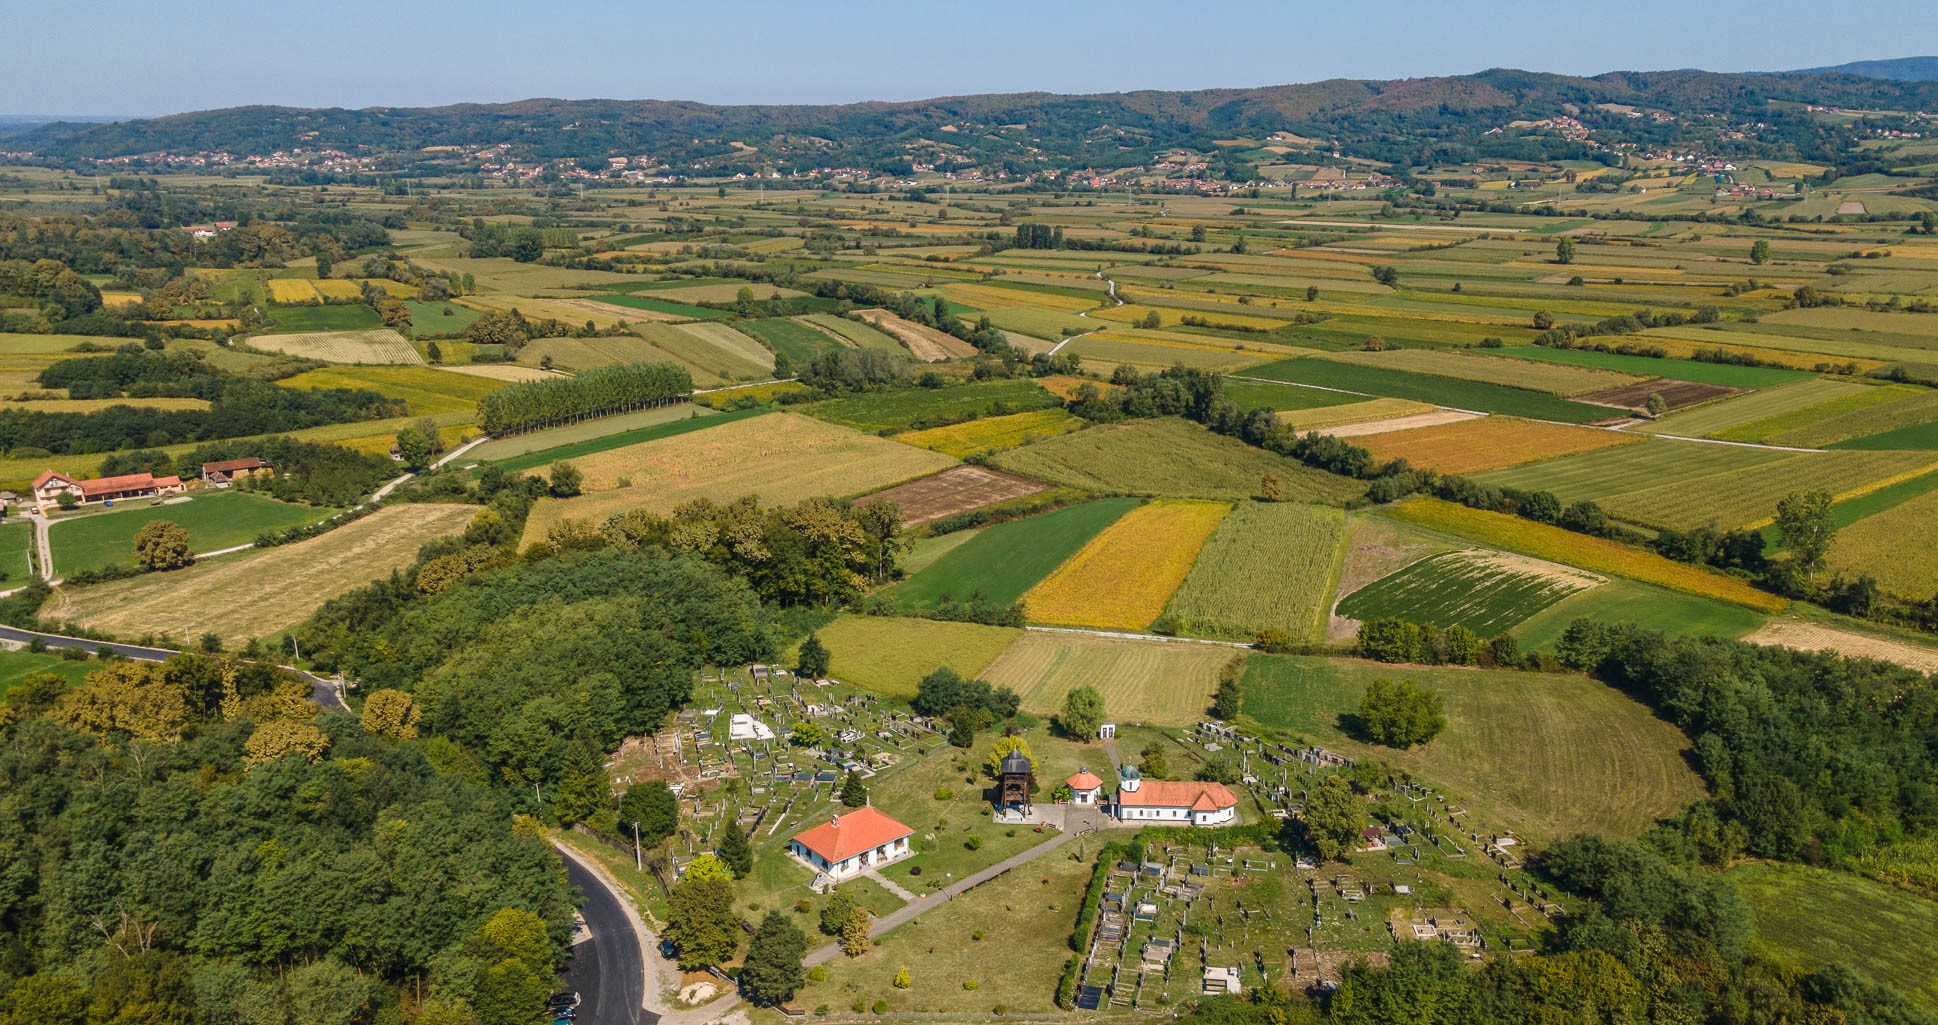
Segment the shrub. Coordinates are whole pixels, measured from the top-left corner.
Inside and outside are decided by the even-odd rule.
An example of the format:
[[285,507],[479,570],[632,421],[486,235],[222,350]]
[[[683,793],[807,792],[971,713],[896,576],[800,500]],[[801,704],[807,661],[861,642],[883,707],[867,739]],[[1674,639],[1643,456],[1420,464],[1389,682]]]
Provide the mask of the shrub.
[[979,984],[977,980],[973,979],[963,980],[962,987],[966,991],[972,991],[977,989]]
[[872,1006],[872,1012],[878,1015],[885,1014],[889,1007],[888,1001],[884,998],[877,998]]
[[966,849],[973,851],[979,850],[983,845],[983,840],[979,835],[971,834],[964,841],[964,845]]
[[807,974],[809,981],[818,983],[826,981],[827,975],[827,971],[824,965],[817,964],[810,969]]

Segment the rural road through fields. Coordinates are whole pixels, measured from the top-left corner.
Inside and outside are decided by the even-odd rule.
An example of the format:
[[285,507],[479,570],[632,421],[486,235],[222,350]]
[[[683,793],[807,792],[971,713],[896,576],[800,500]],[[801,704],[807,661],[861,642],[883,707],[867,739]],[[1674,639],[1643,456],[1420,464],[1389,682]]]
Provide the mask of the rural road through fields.
[[646,1007],[650,998],[658,996],[646,986],[651,938],[635,912],[589,863],[565,846],[556,843],[566,870],[568,881],[586,897],[582,913],[591,937],[576,945],[567,970],[567,987],[577,991],[582,999],[576,1025],[659,1025],[662,1016]]
[[[1115,306],[1122,306],[1126,303],[1117,295],[1117,286],[1115,281],[1105,276],[1104,272],[1100,270],[1095,276],[1107,283],[1109,297]],[[1068,343],[1102,328],[1081,334],[1065,337],[1049,350],[1049,355],[1055,355]],[[1079,311],[1076,315],[1082,318],[1089,319],[1087,312]]]
[[[149,647],[45,633],[0,625],[0,640],[16,641],[25,644],[38,639],[51,649],[81,649],[91,652],[106,649],[124,657],[147,661],[163,661],[181,652],[174,649]],[[349,709],[334,681],[283,665],[282,668],[306,680],[312,687],[311,700],[321,707],[333,707],[347,712]]]

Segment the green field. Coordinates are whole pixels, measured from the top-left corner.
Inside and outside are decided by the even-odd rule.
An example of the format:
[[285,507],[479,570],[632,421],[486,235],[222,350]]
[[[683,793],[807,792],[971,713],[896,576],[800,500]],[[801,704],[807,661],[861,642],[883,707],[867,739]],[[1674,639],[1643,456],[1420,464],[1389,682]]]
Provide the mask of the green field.
[[739,326],[777,352],[786,356],[797,368],[804,366],[820,353],[842,350],[843,346],[825,333],[787,318],[763,318],[740,322]]
[[1868,429],[1871,425],[1884,429],[1906,425],[1892,422],[1884,415],[1884,408],[1920,394],[1925,390],[1906,385],[1887,385],[1859,389],[1830,400],[1756,420],[1713,433],[1714,437],[1723,440],[1770,443],[1779,445],[1811,447],[1876,431]]
[[1328,407],[1362,401],[1361,396],[1315,388],[1307,388],[1228,376],[1222,383],[1222,395],[1242,410],[1265,408],[1278,411]]
[[1022,634],[1022,630],[912,618],[870,617],[842,614],[817,633],[831,655],[829,675],[846,683],[905,700],[914,696],[919,679],[946,664],[967,677],[977,676]]
[[986,528],[940,557],[888,592],[909,609],[933,609],[944,596],[966,602],[974,593],[999,606],[1010,605],[1097,534],[1139,503],[1135,498],[1116,498],[1087,503]]
[[1340,506],[1365,492],[1363,483],[1309,468],[1179,419],[1166,418],[1095,427],[1004,452],[991,458],[993,465],[1042,480],[1103,493],[1237,500],[1257,496],[1262,478],[1269,473],[1280,478],[1285,499]]
[[275,327],[268,333],[294,333],[368,329],[382,327],[382,320],[371,308],[360,303],[348,303],[332,305],[306,306],[274,306],[270,308]]
[[831,313],[819,313],[803,316],[802,320],[824,328],[853,343],[859,348],[907,355],[908,350],[894,337],[870,325]]
[[676,407],[685,410],[684,418],[665,421],[619,433],[590,438],[544,449],[520,453],[496,461],[508,473],[520,473],[546,467],[557,461],[575,459],[636,444],[680,435],[772,412],[769,406],[724,413],[692,414],[701,407]]
[[478,310],[452,302],[427,302],[419,300],[405,300],[405,306],[411,310],[413,332],[420,338],[459,335],[483,314]]
[[[1262,725],[1358,757],[1374,757],[1394,768],[1447,786],[1488,816],[1550,840],[1581,831],[1632,836],[1702,794],[1701,782],[1681,758],[1687,742],[1675,728],[1619,691],[1584,676],[1395,666],[1341,659],[1256,655],[1248,659],[1241,683],[1245,715]],[[1449,726],[1429,744],[1401,751],[1362,743],[1349,737],[1341,718],[1355,710],[1367,684],[1374,679],[1408,680],[1442,694]]]
[[1780,960],[1811,970],[1836,961],[1874,980],[1893,986],[1928,1013],[1938,1013],[1938,976],[1931,969],[1938,960],[1938,903],[1854,874],[1799,865],[1758,862],[1739,865],[1727,873],[1751,907],[1759,945]]
[[1872,450],[1938,450],[1938,420],[1926,423],[1908,426],[1836,442],[1829,447],[1837,449]]
[[38,653],[21,650],[17,651],[0,651],[0,696],[29,676],[41,673],[55,673],[74,685],[83,682],[88,675],[102,668],[102,664],[91,659],[66,659],[50,653]]
[[119,504],[113,509],[58,518],[49,526],[55,573],[63,574],[103,569],[113,565],[134,566],[132,546],[135,533],[147,522],[162,520],[172,521],[188,530],[192,552],[208,552],[253,542],[259,535],[320,520],[336,510],[285,503],[236,489],[194,496],[189,501],[153,506],[141,500]]
[[1275,362],[1247,369],[1246,376],[1342,389],[1372,395],[1411,399],[1450,407],[1572,423],[1610,419],[1623,414],[1619,410],[1566,400],[1548,394],[1478,381],[1460,380],[1357,365],[1318,358],[1300,358]]
[[1345,516],[1341,509],[1292,503],[1239,502],[1221,522],[1205,544],[1185,580],[1171,598],[1166,610],[1184,634],[1252,641],[1265,629],[1281,629],[1295,641],[1315,641],[1321,636],[1339,575],[1345,537]]
[[704,405],[675,403],[649,409],[586,420],[564,426],[493,439],[482,443],[467,454],[467,460],[495,462],[519,456],[627,433],[639,429],[714,413],[712,408]]
[[1618,495],[1643,488],[1688,483],[1707,476],[1748,467],[1756,467],[1791,457],[1792,453],[1747,447],[1652,439],[1642,444],[1613,447],[1531,464],[1473,474],[1475,481],[1494,486],[1551,492],[1564,502],[1583,500],[1604,501]]
[[1512,631],[1524,651],[1551,650],[1570,624],[1581,617],[1601,621],[1627,623],[1672,636],[1717,636],[1736,639],[1755,631],[1768,619],[1764,614],[1745,607],[1621,578],[1611,578],[1607,584],[1574,594],[1527,619]]
[[1813,376],[1671,414],[1652,422],[1639,425],[1634,429],[1641,433],[1702,437],[1811,407],[1865,391],[1865,386],[1834,378]]
[[1619,371],[1638,375],[1749,389],[1763,388],[1811,376],[1808,372],[1764,367],[1751,367],[1679,359],[1626,355],[1578,349],[1558,349],[1541,346],[1513,346],[1495,351],[1498,355]]
[[1649,527],[1684,530],[1711,523],[1725,530],[1759,525],[1773,519],[1778,502],[1789,493],[1818,488],[1836,496],[1853,495],[1907,473],[1921,472],[1938,463],[1938,454],[1926,452],[1884,452],[1838,451],[1798,453],[1770,463],[1709,475],[1689,484],[1663,484],[1608,498],[1601,503],[1610,515]]
[[1001,380],[950,385],[940,389],[916,388],[858,394],[795,408],[817,418],[872,433],[899,432],[925,421],[941,423],[1048,408],[1059,405],[1058,399],[1031,380]]
[[1337,614],[1363,621],[1392,617],[1439,627],[1463,626],[1486,638],[1502,633],[1573,594],[1598,586],[1599,577],[1558,566],[1492,552],[1471,550],[1442,553],[1417,561],[1356,591],[1340,601]]

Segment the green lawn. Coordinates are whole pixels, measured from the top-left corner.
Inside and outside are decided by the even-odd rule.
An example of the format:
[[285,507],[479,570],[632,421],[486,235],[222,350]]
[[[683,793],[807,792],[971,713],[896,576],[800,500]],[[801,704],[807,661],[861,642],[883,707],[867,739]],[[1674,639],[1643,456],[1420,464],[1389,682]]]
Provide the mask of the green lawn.
[[822,353],[842,350],[843,346],[825,333],[787,318],[763,318],[742,322],[739,326],[778,352],[786,356],[798,369]]
[[1753,863],[1738,866],[1727,873],[1751,906],[1759,944],[1777,958],[1810,970],[1836,961],[1895,988],[1929,1013],[1938,1013],[1938,976],[1930,969],[1938,960],[1938,904],[1898,889],[1852,874],[1789,864]]
[[1134,498],[1116,498],[1083,504],[990,527],[945,554],[888,592],[907,608],[934,608],[945,594],[961,602],[976,592],[999,606],[1014,602],[1099,532],[1140,503]]
[[142,500],[118,504],[113,509],[83,513],[55,520],[49,527],[55,572],[62,574],[101,569],[114,565],[133,566],[132,542],[141,525],[158,520],[174,521],[188,530],[192,551],[206,552],[250,543],[261,534],[320,520],[336,510],[286,503],[251,493],[231,490],[198,495],[185,502],[153,506]]
[[10,588],[28,580],[31,576],[31,553],[34,543],[34,531],[31,523],[23,519],[10,522],[0,522],[0,584]]
[[[772,412],[770,407],[757,407],[750,410],[695,416],[656,424],[620,433],[582,440],[549,448],[519,454],[496,461],[505,471],[515,473],[541,468],[559,460],[578,458],[639,443],[671,437]],[[685,407],[689,414],[698,407]]]
[[49,653],[22,651],[0,651],[0,696],[27,677],[39,673],[52,672],[78,685],[87,675],[101,668],[101,664],[91,659],[82,660],[68,659]]
[[1752,367],[1669,358],[1657,358],[1575,349],[1559,349],[1537,346],[1515,346],[1497,350],[1496,355],[1612,370],[1640,375],[1732,387],[1756,389],[1812,376],[1809,372],[1765,367]]
[[1409,399],[1464,409],[1572,423],[1602,420],[1621,415],[1619,410],[1575,402],[1542,393],[1483,382],[1458,380],[1314,358],[1294,358],[1247,369],[1247,376],[1349,390],[1374,395]]
[[370,329],[384,326],[375,312],[367,306],[358,303],[318,306],[271,306],[271,313],[275,326],[272,333],[288,333]]
[[[1631,836],[1701,795],[1701,782],[1682,760],[1686,738],[1644,706],[1616,690],[1584,676],[1385,665],[1348,659],[1255,655],[1248,659],[1241,682],[1244,714],[1263,726],[1358,757],[1371,757],[1447,787],[1472,802],[1485,820],[1504,822],[1546,840],[1582,831]],[[1368,683],[1376,679],[1408,680],[1443,695],[1448,727],[1429,744],[1402,751],[1359,742],[1349,736],[1341,719],[1355,709]]]
[[1628,623],[1673,636],[1718,636],[1737,639],[1760,628],[1768,617],[1752,609],[1620,578],[1612,578],[1608,584],[1570,596],[1529,618],[1512,631],[1524,651],[1549,650],[1573,621],[1580,618]]

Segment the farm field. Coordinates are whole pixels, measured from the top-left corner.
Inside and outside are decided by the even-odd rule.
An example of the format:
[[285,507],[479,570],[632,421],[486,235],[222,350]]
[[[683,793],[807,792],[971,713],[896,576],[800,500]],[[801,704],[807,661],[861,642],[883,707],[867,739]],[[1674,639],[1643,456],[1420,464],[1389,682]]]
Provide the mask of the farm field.
[[824,331],[788,318],[763,318],[743,322],[741,326],[775,352],[786,356],[796,368],[802,367],[818,355],[847,347]]
[[468,458],[483,462],[497,462],[527,455],[625,435],[631,432],[672,422],[713,415],[711,408],[690,404],[673,403],[668,405],[587,420],[568,425],[494,439],[483,443],[469,453]]
[[1661,485],[1687,484],[1716,475],[1793,458],[1798,454],[1750,447],[1651,439],[1643,444],[1604,449],[1534,464],[1477,473],[1473,478],[1480,483],[1529,491],[1547,490],[1565,503],[1581,500],[1604,502],[1619,495]]
[[1333,592],[1338,582],[1345,541],[1345,514],[1336,508],[1288,503],[1239,502],[1210,536],[1181,586],[1172,596],[1165,614],[1185,634],[1251,642],[1265,629],[1283,630],[1295,643],[1320,640]]
[[15,522],[0,522],[0,584],[10,588],[30,579],[32,552],[35,543],[33,526],[23,519]]
[[1773,386],[1694,409],[1674,412],[1657,420],[1630,428],[1640,433],[1705,437],[1745,425],[1810,408],[1819,404],[1867,392],[1866,386],[1835,378],[1815,376]]
[[901,510],[905,525],[912,527],[1045,490],[1045,485],[1027,478],[976,465],[962,465],[866,496],[866,500],[881,500],[893,503]]
[[971,345],[941,331],[906,320],[887,311],[878,309],[857,311],[856,315],[874,327],[900,340],[919,362],[936,362],[973,355],[975,351]]
[[210,632],[232,644],[276,635],[304,620],[326,601],[411,563],[423,542],[460,532],[476,513],[476,506],[417,503],[386,507],[315,538],[238,557],[61,592],[41,613],[44,622],[65,623],[132,637],[159,635],[187,643]]
[[1641,439],[1619,432],[1566,426],[1501,416],[1488,416],[1429,426],[1379,433],[1359,438],[1354,442],[1382,460],[1403,458],[1416,467],[1432,469],[1445,474],[1466,474],[1535,462],[1635,443]]
[[1670,636],[1718,636],[1737,640],[1763,626],[1768,616],[1743,606],[1620,578],[1612,578],[1606,584],[1573,594],[1531,616],[1511,631],[1525,651],[1551,651],[1571,623],[1580,618],[1629,623]]
[[572,518],[596,525],[612,515],[635,508],[665,514],[688,500],[703,497],[726,503],[752,494],[766,504],[788,504],[816,496],[858,494],[925,475],[954,464],[950,458],[790,413],[777,413],[734,422],[712,429],[595,453],[575,461],[583,472],[586,495],[568,499],[542,498],[530,515],[523,541],[527,545],[543,539],[552,525]]
[[177,410],[206,410],[211,406],[207,400],[188,398],[167,398],[145,397],[140,398],[84,399],[39,399],[23,402],[8,401],[0,407],[0,411],[12,410],[47,413],[90,413],[117,406],[125,406],[144,409]]
[[1503,358],[1460,351],[1424,349],[1402,349],[1376,352],[1354,351],[1331,353],[1319,358],[1367,367],[1472,381],[1487,382],[1546,393],[1566,398],[1635,384],[1642,379],[1632,374],[1594,367],[1534,361],[1508,361]]
[[1400,521],[1595,573],[1620,576],[1703,597],[1713,598],[1768,612],[1779,611],[1788,604],[1783,598],[1758,590],[1742,580],[1678,562],[1604,539],[1591,537],[1500,513],[1472,509],[1435,499],[1415,497],[1393,508],[1387,513]]
[[1654,528],[1687,529],[1712,522],[1724,529],[1762,526],[1773,519],[1776,506],[1785,495],[1805,488],[1825,490],[1840,501],[1926,473],[1938,465],[1938,453],[1838,451],[1797,454],[1763,465],[1705,476],[1687,486],[1667,484],[1612,496],[1602,503],[1609,515]]
[[1574,365],[1616,371],[1645,378],[1656,377],[1735,388],[1760,389],[1809,377],[1804,371],[1777,368],[1741,366],[1681,359],[1626,355],[1583,349],[1562,349],[1540,346],[1518,346],[1494,350],[1500,356]]
[[508,473],[546,471],[551,464],[563,460],[572,461],[577,465],[586,458],[622,448],[680,436],[722,425],[747,420],[772,411],[764,407],[726,413],[697,414],[699,407],[685,406],[686,417],[678,419],[665,419],[621,433],[597,437],[508,457],[496,462]]
[[1340,403],[1279,413],[1279,421],[1294,430],[1328,432],[1336,428],[1409,416],[1431,414],[1441,410],[1432,404],[1403,399],[1367,399],[1330,392],[1317,392],[1317,394],[1337,395],[1348,400]]
[[1495,637],[1569,596],[1605,583],[1602,577],[1565,566],[1504,552],[1465,550],[1428,556],[1341,598],[1336,614],[1363,622],[1388,617],[1441,627],[1462,626],[1485,638]]
[[988,527],[887,592],[906,608],[934,608],[945,596],[964,602],[976,593],[995,605],[1005,606],[1021,599],[1023,595],[1097,535],[1140,504],[1137,499],[1113,498],[1073,506]]
[[1186,577],[1201,548],[1230,508],[1222,503],[1162,499],[1130,511],[1093,538],[1024,595],[1023,602],[1033,622],[1124,630],[1146,630],[1162,613],[1169,598]]
[[1032,381],[1026,379],[967,383],[939,388],[857,394],[797,407],[815,418],[873,433],[906,431],[923,422],[964,420],[1051,408],[1058,405],[1058,400]]
[[1880,632],[1868,632],[1801,617],[1785,617],[1773,618],[1757,630],[1743,637],[1748,642],[1809,652],[1828,651],[1849,657],[1874,659],[1901,665],[1927,675],[1938,672],[1938,647],[1895,638]]
[[1830,570],[1853,577],[1863,573],[1874,578],[1883,590],[1907,599],[1924,600],[1938,592],[1938,491],[1928,491],[1855,522],[1839,530],[1827,559]]
[[249,346],[263,351],[334,363],[419,365],[425,362],[413,346],[398,333],[386,327],[365,330],[331,331],[250,336],[246,341]]
[[1316,357],[1275,362],[1248,369],[1248,376],[1342,389],[1376,397],[1400,398],[1484,412],[1571,423],[1605,420],[1621,415],[1618,410],[1566,400],[1548,394],[1479,381],[1466,381],[1377,367],[1365,367]]
[[1127,493],[1166,497],[1195,497],[1233,500],[1254,497],[1265,474],[1280,477],[1284,499],[1338,505],[1365,492],[1362,483],[1315,470],[1179,419],[1168,418],[1094,427],[992,456],[991,464],[1041,480],[1104,493]]
[[894,440],[959,458],[982,452],[993,452],[1072,432],[1085,426],[1084,421],[1061,409],[1051,408],[1035,411],[984,418],[959,424],[914,431],[896,435]]
[[338,510],[285,503],[265,496],[233,490],[196,492],[189,500],[154,506],[143,502],[118,504],[115,509],[56,518],[48,527],[55,572],[62,575],[119,565],[131,568],[135,563],[131,548],[135,534],[144,524],[160,520],[173,521],[188,531],[192,552],[209,552],[253,542],[260,535],[324,519]]
[[1223,396],[1242,410],[1265,408],[1284,414],[1294,411],[1321,410],[1339,410],[1348,405],[1364,403],[1363,397],[1337,392],[1262,381],[1239,377],[1227,377],[1222,384]]
[[901,617],[865,617],[843,613],[816,633],[831,653],[830,677],[889,696],[905,699],[914,697],[918,681],[934,670],[946,664],[968,678],[977,677],[1024,632],[1018,629]]
[[664,324],[648,323],[634,326],[634,332],[647,341],[652,348],[680,363],[701,368],[724,380],[764,380],[772,377],[773,355],[752,338],[724,324],[703,323],[683,324]]
[[[1353,660],[1259,655],[1248,659],[1242,683],[1245,715],[1258,723],[1353,756],[1375,757],[1391,767],[1439,782],[1510,824],[1539,838],[1556,839],[1580,831],[1630,837],[1704,793],[1701,781],[1682,761],[1686,738],[1643,705],[1599,682],[1583,676],[1394,666]],[[1341,717],[1355,709],[1367,683],[1375,679],[1405,679],[1442,694],[1449,726],[1430,744],[1403,750],[1361,744],[1341,727]]]
[[[270,312],[274,323],[273,334],[358,331],[383,327],[382,319],[369,307],[356,302],[351,304],[279,306],[273,307]],[[271,282],[272,291],[278,286],[310,288],[319,283],[306,281],[277,279]]]
[[[627,363],[668,359],[667,355],[636,334],[593,338],[535,338],[518,353],[519,363],[536,367],[549,357],[555,367],[570,371],[585,371]],[[703,368],[688,367],[695,372],[696,383],[711,384],[721,382],[719,376]]]
[[1726,875],[1749,902],[1755,924],[1758,949],[1806,971],[1834,962],[1859,968],[1865,975],[1896,988],[1927,1013],[1938,1012],[1938,980],[1929,969],[1938,958],[1938,904],[1895,887],[1850,873],[1793,864],[1749,862],[1733,867]]
[[1231,647],[1187,642],[1099,637],[1056,632],[1028,631],[1014,641],[980,674],[994,685],[1011,687],[1021,697],[1023,710],[1042,716],[1054,715],[1070,690],[1083,685],[1095,686],[1104,697],[1106,720],[1150,725],[1183,726],[1200,721],[1216,687],[1220,670],[1227,664],[1245,658],[1246,652]]
[[425,366],[389,366],[315,370],[279,381],[283,386],[306,390],[334,388],[367,389],[407,403],[412,415],[428,415],[473,410],[482,397],[504,386],[506,382],[486,377],[454,373]]
[[[1760,419],[1715,432],[1713,436],[1723,440],[1757,442],[1805,447],[1815,447],[1864,433],[1867,426],[1891,427],[1904,426],[1902,422],[1894,423],[1881,413],[1884,407],[1928,393],[1923,389],[1902,385],[1881,385],[1862,388],[1829,400]],[[1852,417],[1858,424],[1846,432],[1839,432],[1832,424]]]
[[412,329],[416,337],[421,338],[459,335],[482,315],[481,311],[452,302],[433,302],[406,300],[405,305],[411,312]]
[[838,315],[837,314],[807,314],[799,319],[803,322],[824,330],[846,341],[855,347],[885,352],[906,353],[905,347],[895,338],[867,324]]

